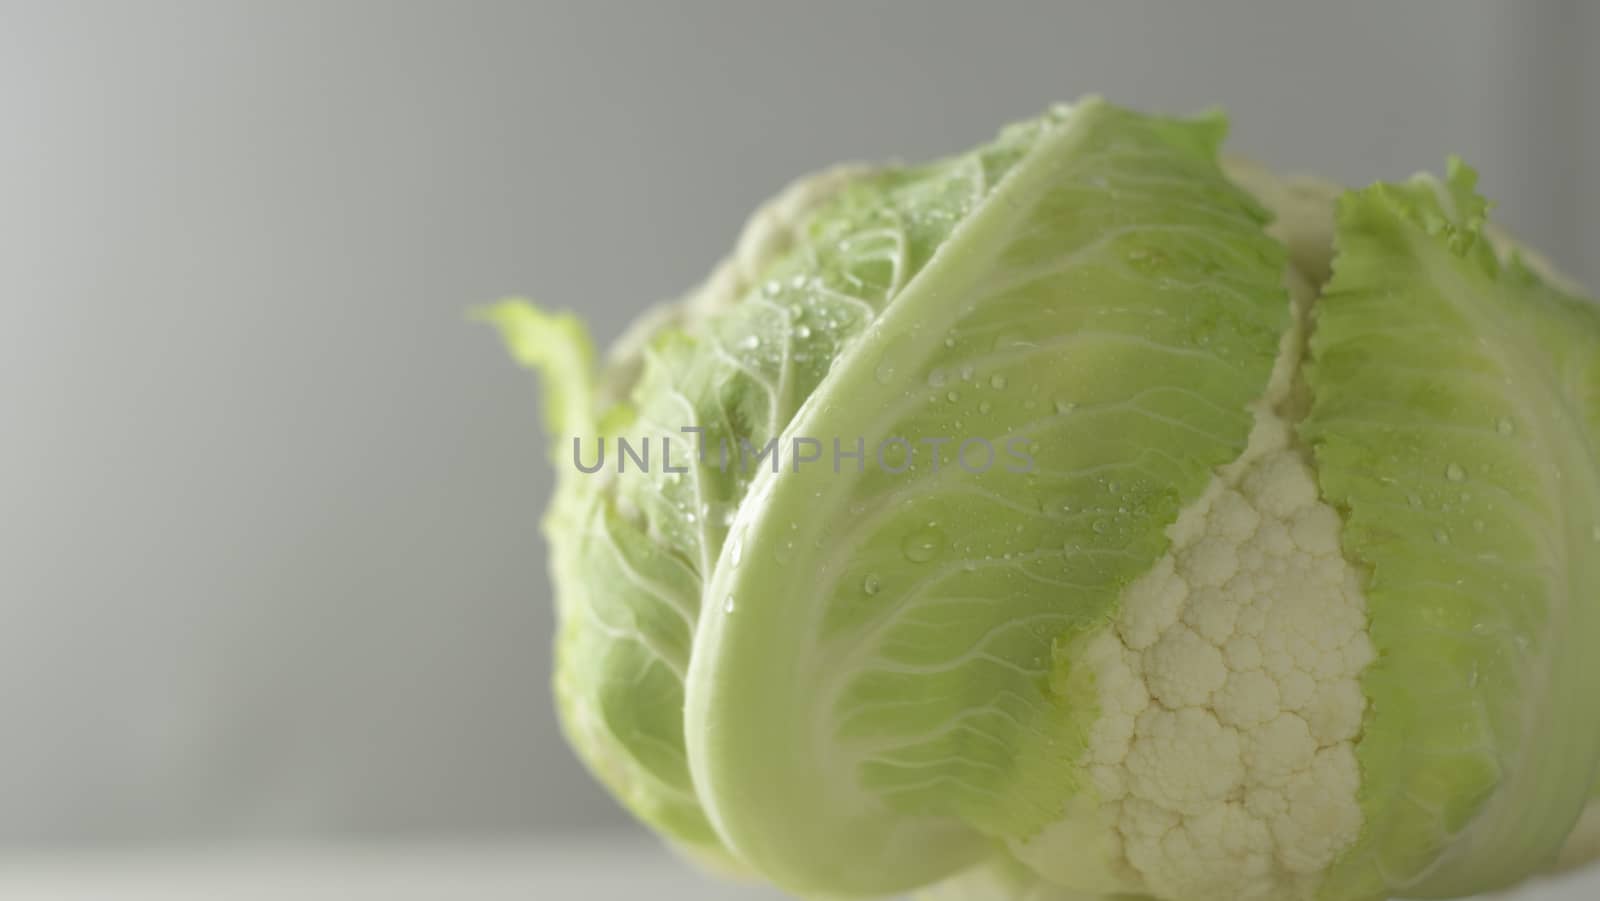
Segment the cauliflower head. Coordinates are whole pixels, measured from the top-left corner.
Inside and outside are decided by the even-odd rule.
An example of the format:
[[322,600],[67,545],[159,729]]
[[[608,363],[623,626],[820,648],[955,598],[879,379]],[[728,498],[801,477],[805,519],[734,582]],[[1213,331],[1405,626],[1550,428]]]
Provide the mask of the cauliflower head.
[[519,359],[543,371],[559,486],[545,519],[560,623],[555,687],[567,736],[591,769],[638,816],[695,860],[806,896],[993,900],[1352,901],[1479,894],[1591,856],[1600,728],[1585,691],[1600,675],[1600,313],[1542,261],[1491,228],[1470,168],[1353,190],[1220,157],[1222,120],[1151,117],[1090,98],[1017,125],[969,154],[919,166],[844,166],[798,182],[753,216],[732,255],[690,296],[644,315],[598,365],[578,319],[509,301],[487,311]]

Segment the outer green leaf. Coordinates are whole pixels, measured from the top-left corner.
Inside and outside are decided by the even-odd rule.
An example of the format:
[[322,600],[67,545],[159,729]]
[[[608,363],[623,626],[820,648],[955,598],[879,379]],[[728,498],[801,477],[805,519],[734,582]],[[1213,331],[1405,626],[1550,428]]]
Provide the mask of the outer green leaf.
[[1363,680],[1371,704],[1362,743],[1364,837],[1329,878],[1328,897],[1446,896],[1479,892],[1512,882],[1550,863],[1582,807],[1600,752],[1600,726],[1589,698],[1571,690],[1600,678],[1593,642],[1600,628],[1600,464],[1594,443],[1600,416],[1600,319],[1593,308],[1547,285],[1514,257],[1502,262],[1483,234],[1484,203],[1473,191],[1473,173],[1453,160],[1448,180],[1375,186],[1342,199],[1335,275],[1318,306],[1309,382],[1316,399],[1303,433],[1313,443],[1323,493],[1346,511],[1345,552],[1371,570],[1367,590],[1372,635],[1381,655]]
[[[1218,123],[1150,119],[1094,102],[1048,118],[1008,174],[981,197],[925,266],[896,265],[910,276],[885,310],[840,357],[783,434],[874,447],[888,437],[948,437],[936,469],[928,448],[907,473],[824,465],[760,475],[741,505],[712,576],[689,670],[687,737],[693,778],[719,833],[742,859],[791,892],[881,894],[924,885],[976,861],[993,847],[989,836],[1020,837],[1055,819],[1080,782],[1076,766],[1094,693],[1072,661],[1076,639],[1109,624],[1117,596],[1166,548],[1163,530],[1205,486],[1212,468],[1238,456],[1251,425],[1247,405],[1262,393],[1287,318],[1282,249],[1262,233],[1263,212],[1217,171]],[[1020,441],[1037,465],[1030,473],[1009,472],[1004,457],[981,475],[959,467],[955,443],[971,436]],[[916,247],[915,229],[938,216],[911,216],[896,243]]]
[[[929,166],[875,171],[837,169],[798,183],[754,215],[735,255],[694,296],[650,314],[618,342],[602,372],[593,373],[589,340],[575,318],[508,301],[483,314],[500,328],[516,358],[542,372],[560,485],[545,519],[559,623],[555,688],[568,739],[596,775],[640,818],[702,860],[723,868],[738,868],[707,820],[686,761],[683,719],[685,683],[707,575],[721,551],[734,508],[744,500],[755,472],[724,464],[721,449],[762,448],[786,426],[841,353],[908,282],[1035,137],[1039,127],[1025,124],[978,152]],[[618,468],[617,438],[652,444],[648,467]],[[602,471],[585,475],[575,464],[593,466],[602,437],[609,452]],[[663,456],[662,438],[671,439],[671,469]]]

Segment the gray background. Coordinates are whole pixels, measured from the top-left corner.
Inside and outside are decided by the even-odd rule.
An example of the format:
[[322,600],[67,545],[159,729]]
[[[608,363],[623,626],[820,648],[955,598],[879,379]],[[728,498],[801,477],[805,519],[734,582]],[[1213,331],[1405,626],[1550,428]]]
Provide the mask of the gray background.
[[1055,5],[261,3],[0,4],[0,804],[0,846],[570,830],[626,822],[561,745],[546,689],[551,621],[537,517],[548,491],[533,385],[462,310],[510,292],[583,311],[607,339],[640,307],[689,286],[729,247],[745,212],[794,175],[843,158],[927,157],[963,148],[1054,101],[1096,90],[1120,102],[1181,111],[1225,103],[1235,119],[1234,150],[1356,182],[1437,166],[1453,150],[1479,165],[1505,219],[1592,287],[1600,282],[1600,6],[1579,2],[1305,4],[1285,14],[1274,3]]

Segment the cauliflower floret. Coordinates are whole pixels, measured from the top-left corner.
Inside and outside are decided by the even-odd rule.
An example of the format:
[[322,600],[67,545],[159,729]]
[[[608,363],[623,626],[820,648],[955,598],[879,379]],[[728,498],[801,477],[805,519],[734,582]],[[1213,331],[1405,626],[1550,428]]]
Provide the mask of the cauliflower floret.
[[1358,581],[1339,552],[1339,517],[1317,499],[1313,475],[1282,429],[1259,432],[1273,443],[1221,475],[1204,499],[1203,528],[1174,529],[1174,543],[1165,559],[1125,595],[1119,629],[1124,652],[1102,648],[1093,655],[1104,713],[1090,732],[1097,785],[1116,788],[1102,795],[1099,817],[1114,833],[1112,870],[1129,874],[1127,888],[1164,897],[1273,900],[1311,898],[1319,875],[1358,836],[1362,823],[1354,749],[1365,707],[1359,675],[1373,656]]
[[1089,735],[1090,784],[1098,793],[1099,809],[1052,833],[1058,837],[1100,827],[1113,836],[1095,850],[1114,859],[1089,865],[1056,842],[1034,840],[1017,851],[1038,870],[1071,884],[1090,871],[1101,888],[1107,873],[1118,874],[1122,889],[1202,901],[1286,901],[1313,897],[1320,873],[1358,837],[1362,823],[1354,748],[1366,704],[1358,678],[1373,656],[1359,579],[1339,552],[1339,516],[1317,498],[1314,477],[1284,429],[1264,428],[1247,455],[1223,473],[1171,530],[1172,546],[1162,561],[1126,592],[1118,626],[1092,643],[1084,661],[1095,671],[1102,712]]
[[[1340,552],[1341,517],[1319,499],[1314,474],[1287,421],[1301,335],[1289,335],[1245,454],[1221,472],[1169,529],[1170,551],[1126,591],[1115,627],[1091,642],[1084,662],[1094,672],[1100,715],[1089,732],[1087,761],[1096,805],[1075,804],[1070,819],[1013,848],[1036,871],[1061,884],[1083,890],[1139,892],[1198,901],[1298,901],[1315,897],[1324,870],[1359,837],[1362,824],[1355,748],[1366,706],[1359,679],[1376,654],[1369,638],[1360,575]],[[1111,840],[1082,841],[1085,835],[1109,835]]]

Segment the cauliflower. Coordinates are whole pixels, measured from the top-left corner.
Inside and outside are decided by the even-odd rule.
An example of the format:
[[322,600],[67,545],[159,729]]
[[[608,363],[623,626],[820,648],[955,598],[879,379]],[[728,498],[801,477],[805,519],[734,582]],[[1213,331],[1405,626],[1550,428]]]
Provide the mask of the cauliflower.
[[1006,129],[991,145],[927,166],[843,167],[797,183],[754,217],[732,257],[694,294],[641,318],[598,369],[578,321],[512,301],[489,310],[519,359],[544,371],[559,488],[546,517],[560,622],[556,690],[568,737],[591,768],[636,814],[696,860],[806,896],[991,901],[1347,901],[1472,895],[1593,856],[1593,813],[1575,830],[1596,781],[1600,732],[1584,691],[1600,674],[1600,314],[1540,260],[1491,229],[1471,171],[1453,159],[1447,174],[1351,190],[1219,158],[1222,120],[1154,118],[1090,99]]

